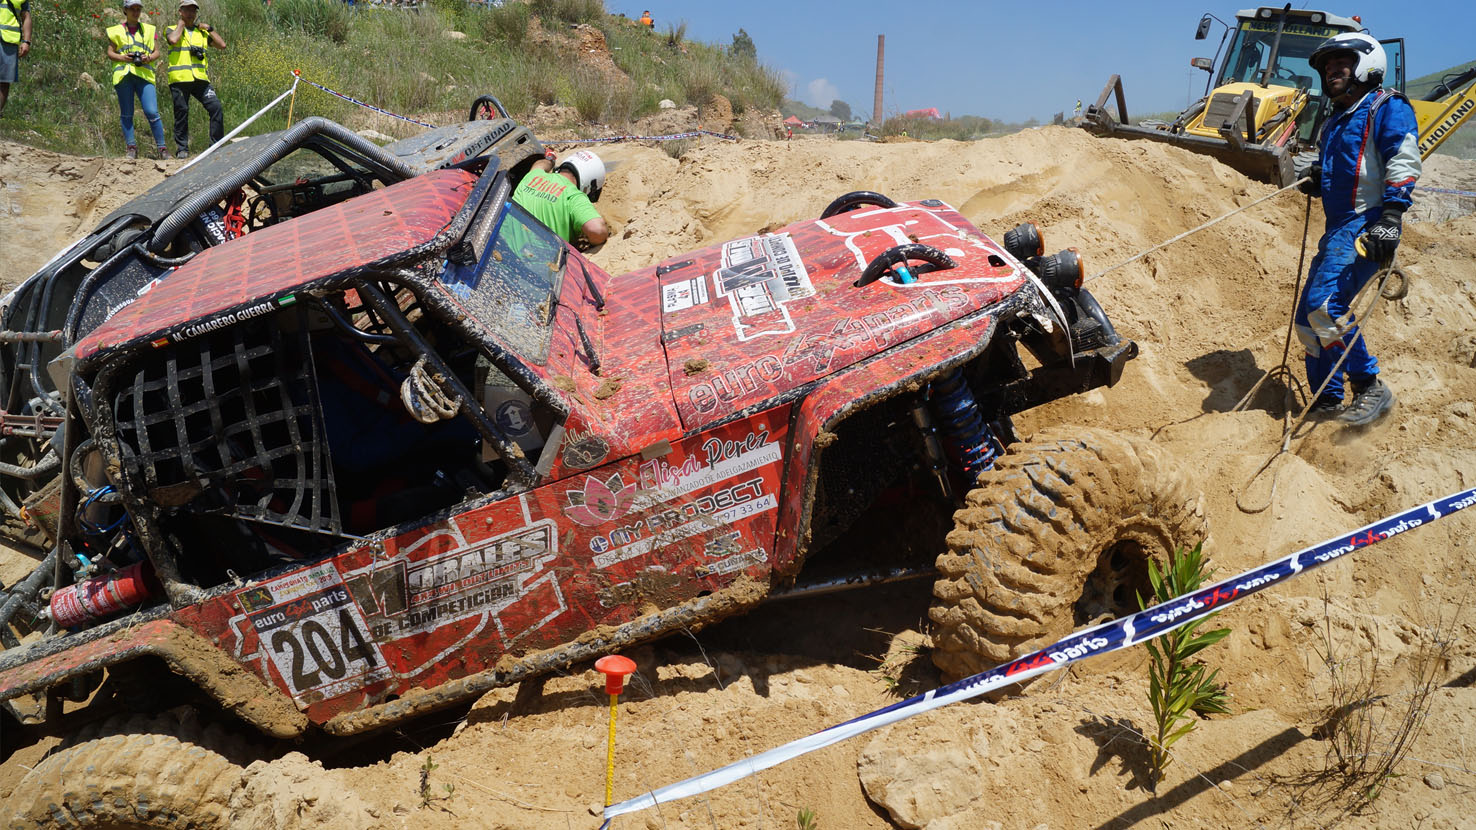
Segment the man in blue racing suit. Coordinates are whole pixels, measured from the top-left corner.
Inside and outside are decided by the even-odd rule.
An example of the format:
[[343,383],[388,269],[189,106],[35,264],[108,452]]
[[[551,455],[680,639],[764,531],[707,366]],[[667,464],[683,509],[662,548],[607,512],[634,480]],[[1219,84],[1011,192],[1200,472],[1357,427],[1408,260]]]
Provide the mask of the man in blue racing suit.
[[[1393,392],[1378,377],[1378,363],[1359,334],[1350,306],[1361,287],[1392,258],[1400,240],[1403,214],[1410,206],[1412,190],[1422,170],[1413,109],[1401,93],[1381,88],[1387,66],[1386,52],[1375,39],[1364,33],[1343,33],[1328,39],[1311,55],[1310,62],[1322,75],[1324,92],[1335,106],[1320,131],[1318,160],[1310,166],[1311,181],[1303,184],[1304,192],[1321,197],[1327,223],[1294,319],[1298,334],[1306,349],[1306,372],[1313,392],[1328,381],[1312,407],[1313,413],[1355,425],[1371,424],[1394,406]],[[1342,376],[1346,371],[1354,396],[1345,409]],[[1354,240],[1362,235],[1367,257],[1358,255]],[[1346,358],[1335,376],[1332,371],[1346,351]]]

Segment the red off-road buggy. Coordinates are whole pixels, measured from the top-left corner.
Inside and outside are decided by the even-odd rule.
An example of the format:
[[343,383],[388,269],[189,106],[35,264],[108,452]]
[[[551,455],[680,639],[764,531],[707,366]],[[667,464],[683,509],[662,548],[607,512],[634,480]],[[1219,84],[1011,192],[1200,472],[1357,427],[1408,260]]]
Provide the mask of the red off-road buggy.
[[[27,501],[45,512],[35,571],[0,595],[7,648],[0,655],[0,729],[8,752],[44,733],[71,735],[14,790],[7,806],[18,825],[162,821],[183,814],[204,825],[219,822],[238,752],[213,721],[241,721],[278,740],[316,731],[349,736],[472,699],[487,690],[744,610],[795,585],[805,566],[860,520],[895,529],[957,513],[938,566],[935,661],[953,675],[987,667],[1129,601],[1145,561],[1203,533],[1195,495],[1150,445],[1099,431],[1061,430],[1018,443],[1009,416],[1060,397],[1112,384],[1135,352],[1085,289],[1075,252],[1046,256],[1034,226],[1020,226],[995,243],[938,200],[899,204],[873,193],[846,194],[815,219],[711,247],[611,277],[509,200],[517,171],[486,157],[380,186],[215,246],[203,246],[132,287],[84,297],[50,370],[60,423],[27,446],[30,458],[56,458],[55,499]],[[201,787],[143,792],[149,777],[108,773],[178,763]],[[847,558],[830,557],[828,576],[846,577]],[[92,764],[92,785],[65,772]]]

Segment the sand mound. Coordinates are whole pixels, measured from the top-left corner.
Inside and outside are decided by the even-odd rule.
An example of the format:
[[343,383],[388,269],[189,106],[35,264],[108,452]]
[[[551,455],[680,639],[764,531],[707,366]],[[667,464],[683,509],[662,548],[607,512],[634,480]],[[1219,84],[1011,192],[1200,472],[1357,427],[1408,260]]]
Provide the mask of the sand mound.
[[[1320,734],[1330,677],[1319,655],[1331,642],[1349,667],[1377,655],[1386,711],[1396,713],[1423,637],[1476,588],[1470,567],[1476,518],[1462,516],[1403,536],[1231,609],[1218,620],[1235,633],[1205,655],[1230,685],[1234,713],[1209,720],[1176,747],[1176,761],[1155,795],[1146,789],[1146,753],[1137,735],[1151,726],[1141,649],[1093,661],[1002,703],[955,706],[766,772],[715,792],[615,822],[621,828],[789,827],[802,807],[814,810],[822,827],[1055,828],[1262,826],[1466,826],[1473,777],[1465,743],[1476,728],[1476,644],[1470,611],[1450,630],[1454,642],[1414,755],[1367,814],[1347,818],[1317,784],[1330,747]],[[1252,479],[1280,444],[1282,390],[1274,383],[1238,414],[1227,411],[1265,371],[1280,363],[1303,234],[1304,198],[1289,193],[1089,284],[1120,330],[1143,347],[1117,387],[1058,402],[1018,419],[1025,434],[1052,423],[1100,426],[1152,438],[1184,459],[1205,497],[1219,573],[1237,570],[1473,483],[1476,473],[1476,217],[1408,225],[1402,256],[1413,281],[1407,298],[1378,305],[1366,329],[1400,405],[1386,421],[1358,434],[1325,426],[1301,432],[1288,453]],[[701,142],[676,159],[659,149],[621,145],[600,148],[612,171],[600,206],[616,233],[595,258],[615,274],[701,245],[818,215],[835,195],[866,188],[903,199],[943,198],[993,236],[1026,219],[1042,226],[1049,250],[1076,246],[1093,272],[1273,191],[1209,159],[1159,145],[1096,139],[1081,131],[1049,127],[976,143]],[[889,634],[922,627],[929,599],[926,582],[869,594],[768,608],[700,634],[636,650],[640,673],[622,706],[615,789],[617,799],[731,762],[936,684],[926,658],[899,662]],[[593,828],[603,793],[605,709],[596,674],[587,670],[489,694],[449,736],[418,751],[321,771],[298,755],[255,769],[244,827]],[[0,144],[0,177],[9,209],[0,260],[26,273],[118,199],[155,181],[154,165],[68,159]],[[308,785],[338,797],[284,812]],[[434,761],[428,802],[420,787],[427,758]],[[1310,244],[1315,245],[1321,218],[1313,206]],[[1303,375],[1293,346],[1292,375]]]

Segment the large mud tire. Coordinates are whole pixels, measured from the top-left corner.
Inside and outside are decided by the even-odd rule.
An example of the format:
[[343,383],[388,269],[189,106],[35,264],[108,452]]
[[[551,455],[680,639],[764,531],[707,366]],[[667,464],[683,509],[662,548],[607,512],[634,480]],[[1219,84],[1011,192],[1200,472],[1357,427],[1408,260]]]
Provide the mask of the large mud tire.
[[224,830],[229,827],[228,804],[242,780],[243,766],[251,756],[244,742],[216,725],[201,724],[193,710],[185,707],[156,715],[122,715],[85,727],[50,753],[18,783],[0,813],[5,828],[87,828],[91,830],[133,830],[140,828],[170,828],[174,830]]
[[948,551],[936,560],[940,575],[934,587],[934,662],[947,676],[960,677],[977,673],[1048,645],[1086,623],[1137,610],[1136,593],[1148,593],[1147,563],[1150,558],[1164,564],[1176,546],[1192,547],[1208,535],[1200,495],[1164,450],[1146,441],[1102,430],[1056,428],[1014,445],[969,493],[947,538]]

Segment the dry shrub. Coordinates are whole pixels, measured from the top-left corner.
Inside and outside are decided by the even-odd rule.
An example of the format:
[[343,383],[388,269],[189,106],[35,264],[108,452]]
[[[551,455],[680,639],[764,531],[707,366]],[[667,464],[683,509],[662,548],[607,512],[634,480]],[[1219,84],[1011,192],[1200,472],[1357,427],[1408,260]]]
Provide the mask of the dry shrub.
[[1398,770],[1426,725],[1434,694],[1447,667],[1462,605],[1446,620],[1443,615],[1432,627],[1422,627],[1414,653],[1399,659],[1407,661],[1408,679],[1402,688],[1390,691],[1394,666],[1386,666],[1375,649],[1343,654],[1334,641],[1328,594],[1324,593],[1324,619],[1322,643],[1315,649],[1329,680],[1329,691],[1316,735],[1327,741],[1327,765],[1319,778],[1334,785],[1334,794],[1348,798],[1346,809],[1353,813],[1372,805],[1388,782],[1399,774]]

